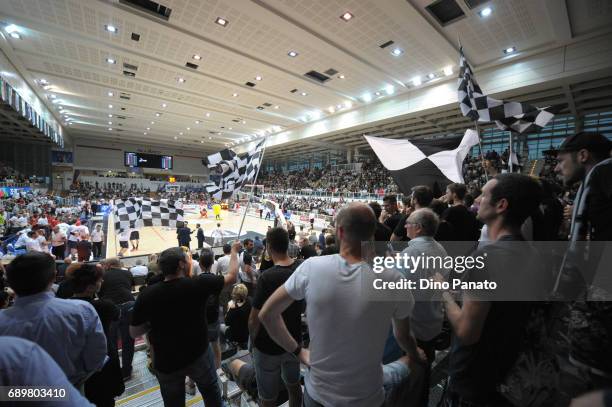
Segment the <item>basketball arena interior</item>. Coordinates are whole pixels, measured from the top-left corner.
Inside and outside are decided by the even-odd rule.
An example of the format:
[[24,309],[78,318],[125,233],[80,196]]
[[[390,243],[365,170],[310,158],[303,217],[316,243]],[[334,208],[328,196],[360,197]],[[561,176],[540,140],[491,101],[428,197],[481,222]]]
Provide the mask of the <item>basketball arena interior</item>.
[[0,0],[0,404],[49,406],[324,406],[328,407],[493,406],[612,406],[612,34],[612,0]]

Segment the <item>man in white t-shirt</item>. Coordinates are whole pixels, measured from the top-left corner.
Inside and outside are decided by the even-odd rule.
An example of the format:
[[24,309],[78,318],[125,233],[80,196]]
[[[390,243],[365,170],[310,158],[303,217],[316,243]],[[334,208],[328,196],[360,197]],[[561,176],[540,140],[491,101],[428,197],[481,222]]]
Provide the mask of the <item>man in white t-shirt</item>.
[[28,238],[28,234],[29,230],[22,230],[19,234],[19,235],[14,245],[15,250],[16,249],[25,249]]
[[97,224],[94,230],[92,231],[91,236],[93,255],[94,258],[100,258],[102,253],[102,246],[104,239],[104,233],[101,228],[101,224]]
[[221,225],[222,224],[218,223],[217,228],[212,231],[211,236],[212,238],[213,236],[213,247],[219,246],[223,244],[223,230],[221,229]]
[[148,273],[148,266],[144,265],[142,260],[138,260],[135,266],[134,266],[129,270],[134,277],[142,276],[146,276]]
[[[300,359],[302,363],[310,366],[310,372],[305,381],[304,403],[306,407],[328,405],[339,407],[364,407],[381,406],[384,402],[382,359],[385,342],[392,322],[396,339],[400,345],[408,354],[411,363],[423,363],[410,330],[410,316],[415,302],[409,290],[372,290],[374,279],[380,279],[384,282],[401,282],[402,274],[390,268],[376,275],[361,255],[361,242],[373,240],[376,222],[375,214],[366,204],[352,203],[340,211],[336,219],[337,235],[340,242],[340,254],[310,258],[300,265],[287,281],[272,294],[259,313],[259,317],[270,336],[277,344]],[[281,315],[294,301],[303,299],[307,302],[307,318],[311,340],[309,350],[302,349],[289,333]]]
[[36,252],[42,252],[42,248],[40,244],[40,242],[38,238],[38,234],[34,231],[30,231],[28,232],[27,233],[27,239],[25,245],[26,250],[29,252],[35,251]]
[[68,228],[68,233],[67,231],[68,239],[68,247],[72,256],[76,256],[77,252],[77,244],[79,240],[79,226],[74,225],[70,225]]

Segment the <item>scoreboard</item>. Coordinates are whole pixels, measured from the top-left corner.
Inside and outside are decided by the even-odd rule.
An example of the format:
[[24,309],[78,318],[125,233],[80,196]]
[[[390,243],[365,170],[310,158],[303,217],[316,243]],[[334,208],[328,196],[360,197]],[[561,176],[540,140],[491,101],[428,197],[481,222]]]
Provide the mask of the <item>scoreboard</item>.
[[137,168],[151,168],[168,170],[173,169],[173,157],[171,156],[151,154],[132,152],[124,152],[124,165],[128,167]]

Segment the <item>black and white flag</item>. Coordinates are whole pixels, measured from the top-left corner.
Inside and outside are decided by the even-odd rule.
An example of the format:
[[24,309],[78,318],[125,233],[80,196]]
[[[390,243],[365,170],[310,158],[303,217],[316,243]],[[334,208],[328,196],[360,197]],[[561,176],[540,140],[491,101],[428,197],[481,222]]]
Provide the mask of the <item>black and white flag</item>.
[[446,185],[452,182],[463,183],[462,166],[465,158],[472,147],[479,142],[478,134],[475,130],[467,129],[463,137],[457,136],[433,139],[406,140],[400,139],[392,139],[364,136],[381,162],[389,171],[402,192],[407,195],[411,193],[411,188],[418,185],[429,185],[434,191],[442,191]]
[[474,77],[472,69],[460,48],[460,67],[458,85],[458,100],[463,116],[468,117],[473,121],[486,122],[495,121],[499,129],[520,133],[532,133],[541,130],[564,106],[560,105],[538,108],[526,103],[513,102],[494,99],[484,94]]
[[141,202],[135,198],[130,198],[128,199],[119,199],[115,200],[114,204],[115,230],[117,234],[124,230],[138,227],[138,221],[141,215]]
[[233,150],[229,149],[224,149],[224,150],[208,156],[203,159],[202,164],[210,168],[215,166],[222,162],[222,161],[226,161],[230,160],[236,156],[236,154]]
[[214,199],[226,199],[231,197],[233,193],[238,191],[246,184],[254,180],[261,163],[261,159],[265,142],[263,139],[251,150],[246,153],[239,155],[235,155],[230,159],[217,160],[221,156],[217,156],[223,152],[208,156],[207,160],[209,168],[215,168],[218,175],[218,180],[211,185],[207,186],[207,191]]
[[182,222],[184,213],[181,201],[165,200],[153,200],[143,199],[141,207],[141,217],[143,226],[164,226],[174,228],[176,228],[178,222]]

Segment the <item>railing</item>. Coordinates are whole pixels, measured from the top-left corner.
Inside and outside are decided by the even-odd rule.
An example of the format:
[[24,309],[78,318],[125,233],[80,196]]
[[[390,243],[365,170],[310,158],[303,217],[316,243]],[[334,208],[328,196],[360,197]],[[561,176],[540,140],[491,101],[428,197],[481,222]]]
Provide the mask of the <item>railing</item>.
[[308,197],[318,198],[332,201],[347,200],[368,200],[381,201],[384,195],[388,193],[396,195],[399,202],[403,198],[403,194],[392,192],[373,193],[361,192],[337,192],[319,191],[308,189],[296,190],[288,189],[286,190],[266,190],[264,194],[265,195],[286,196],[301,197],[307,198]]

